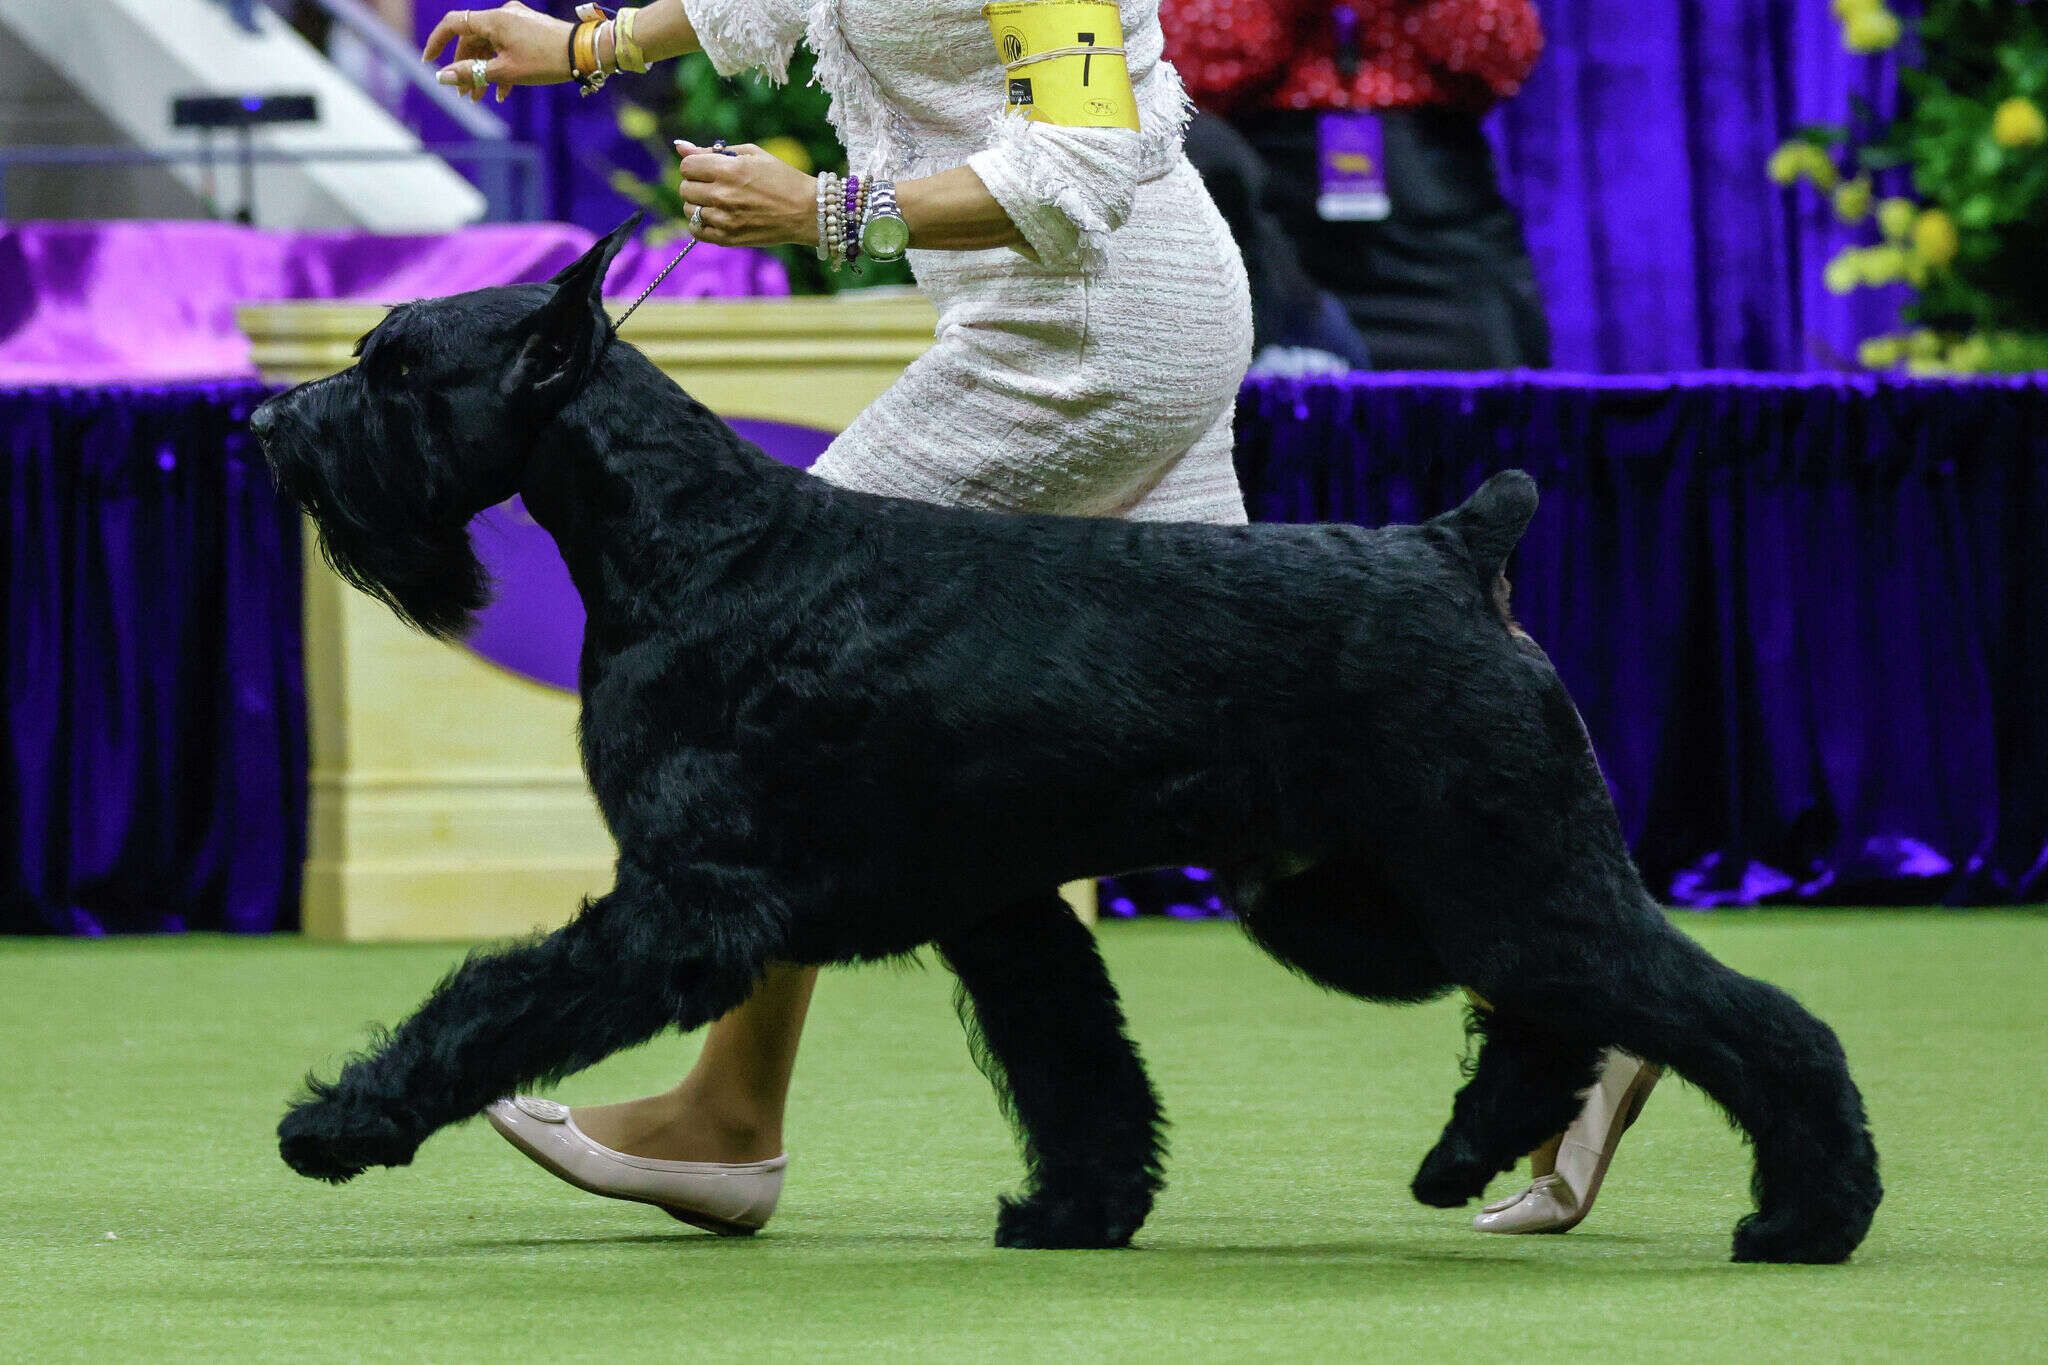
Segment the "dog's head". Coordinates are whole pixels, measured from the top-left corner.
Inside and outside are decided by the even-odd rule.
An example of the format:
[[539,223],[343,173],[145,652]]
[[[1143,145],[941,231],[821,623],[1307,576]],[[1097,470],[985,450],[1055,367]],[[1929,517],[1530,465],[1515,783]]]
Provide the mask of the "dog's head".
[[408,623],[439,637],[460,635],[489,597],[489,582],[471,547],[466,525],[477,513],[519,492],[542,430],[585,385],[612,334],[600,297],[606,269],[639,221],[637,214],[547,283],[501,287],[397,306],[357,344],[358,363],[332,377],[299,386],[264,403],[249,419],[280,488],[315,521],[324,557],[346,581],[383,601]]

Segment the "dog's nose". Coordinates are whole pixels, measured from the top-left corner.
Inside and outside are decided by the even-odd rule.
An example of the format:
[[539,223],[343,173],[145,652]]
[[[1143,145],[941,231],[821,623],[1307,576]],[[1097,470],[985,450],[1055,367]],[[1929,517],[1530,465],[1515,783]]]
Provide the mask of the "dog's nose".
[[277,414],[277,398],[267,400],[252,412],[248,420],[249,428],[259,441],[266,438],[275,425]]

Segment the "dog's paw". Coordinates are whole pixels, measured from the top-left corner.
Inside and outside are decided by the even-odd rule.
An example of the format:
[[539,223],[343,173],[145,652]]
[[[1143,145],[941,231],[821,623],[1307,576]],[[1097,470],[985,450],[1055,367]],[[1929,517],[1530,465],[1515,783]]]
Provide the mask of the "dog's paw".
[[1150,1195],[1127,1197],[1098,1194],[1059,1194],[1039,1192],[1021,1200],[1001,1199],[995,1243],[998,1247],[1025,1249],[1101,1249],[1127,1246],[1149,1212]]
[[291,1107],[278,1127],[280,1156],[299,1175],[339,1184],[350,1180],[371,1166],[401,1166],[409,1163],[420,1142],[386,1115],[323,1098]]
[[1752,1212],[1738,1222],[1733,1241],[1732,1261],[1798,1264],[1836,1264],[1847,1260],[1861,1240],[1869,1219],[1863,1218],[1860,1224],[1785,1215],[1772,1216]]
[[1412,1196],[1425,1205],[1441,1208],[1459,1207],[1481,1194],[1498,1171],[1471,1148],[1446,1136],[1426,1155],[1411,1184]]

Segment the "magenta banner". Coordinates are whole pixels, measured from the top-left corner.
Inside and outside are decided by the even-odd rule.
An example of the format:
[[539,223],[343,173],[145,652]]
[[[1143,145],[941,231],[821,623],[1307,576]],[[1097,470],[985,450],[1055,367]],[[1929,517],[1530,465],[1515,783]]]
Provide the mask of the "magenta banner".
[[[290,300],[347,300],[388,305],[490,286],[546,279],[581,255],[595,238],[581,227],[550,223],[482,225],[440,235],[386,236],[352,232],[283,232],[208,222],[114,222],[0,224],[0,385],[164,383],[257,376],[248,342],[235,323],[235,309],[244,303]],[[789,291],[782,264],[763,251],[709,246],[694,252],[658,287],[657,298],[782,296]],[[623,250],[607,278],[608,295],[630,299],[653,281],[678,248],[633,242]]]

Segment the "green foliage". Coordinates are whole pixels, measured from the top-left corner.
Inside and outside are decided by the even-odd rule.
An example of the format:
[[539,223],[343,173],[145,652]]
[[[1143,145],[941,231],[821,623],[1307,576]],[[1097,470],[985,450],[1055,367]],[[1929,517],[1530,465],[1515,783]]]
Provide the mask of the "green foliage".
[[[664,173],[648,181],[621,170],[611,181],[618,192],[668,220],[667,233],[681,236],[687,209],[676,190],[672,141],[755,143],[808,173],[820,168],[844,171],[847,158],[828,119],[829,96],[811,81],[812,55],[800,49],[790,67],[790,81],[781,87],[754,76],[730,80],[719,77],[704,54],[693,54],[668,65],[673,84],[647,107],[630,106],[621,111],[620,129],[646,146]],[[787,267],[793,291],[800,294],[830,293],[845,289],[912,283],[906,263],[861,261],[857,268],[834,272],[818,260],[811,248],[789,245],[770,249]],[[661,68],[647,79],[658,88]]]
[[[1941,339],[1943,354],[1910,362],[1921,371],[2029,369],[2048,361],[2048,124],[2048,5],[2016,0],[1929,0],[1908,27],[1916,40],[1900,71],[1901,113],[1848,151],[1850,164],[1860,172],[1902,172],[1909,179],[1919,221],[1909,237],[1904,271],[1916,294],[1904,315]],[[1832,154],[1853,141],[1850,128],[1815,125],[1799,130],[1793,142]],[[1882,0],[1836,0],[1837,14],[1850,26],[1859,15],[1882,7]],[[1782,154],[1773,161],[1778,180],[1785,181],[1787,168],[1804,169],[1803,153]],[[1852,267],[1834,266],[1831,287],[1856,275]],[[1906,352],[1903,346],[1866,348],[1866,356]],[[1802,175],[1828,189],[1828,170]],[[1875,124],[1867,109],[1859,109],[1861,128]]]

